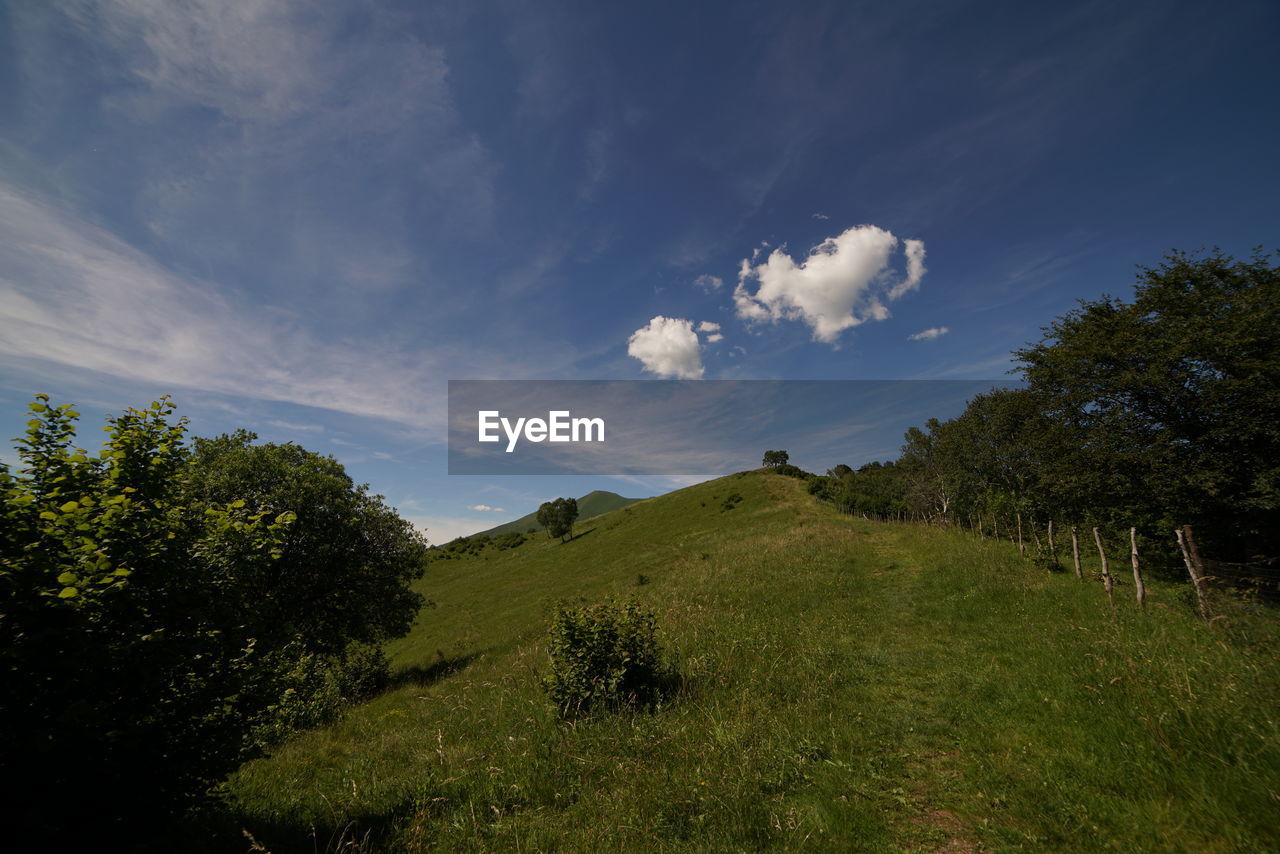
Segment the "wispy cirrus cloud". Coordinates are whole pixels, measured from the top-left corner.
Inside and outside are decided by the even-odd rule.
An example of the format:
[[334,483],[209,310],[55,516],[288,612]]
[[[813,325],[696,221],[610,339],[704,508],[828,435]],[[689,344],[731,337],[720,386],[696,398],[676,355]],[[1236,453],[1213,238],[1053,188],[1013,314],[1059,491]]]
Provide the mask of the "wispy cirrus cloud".
[[[111,166],[129,178],[119,188],[133,198],[103,201],[119,211],[133,209],[154,235],[214,264],[243,264],[248,246],[255,250],[253,267],[270,283],[301,282],[314,294],[317,284],[368,288],[404,285],[444,247],[490,234],[496,209],[498,163],[480,139],[463,124],[452,87],[446,49],[405,26],[402,14],[385,7],[274,0],[240,3],[199,0],[170,5],[139,0],[54,0],[46,5],[29,4],[14,11],[14,26],[24,44],[24,90],[61,85],[63,102],[86,99],[82,81],[49,59],[70,45],[84,45],[84,63],[100,84],[89,90],[97,110],[82,111],[89,131],[125,153]],[[427,235],[415,234],[405,219],[414,210],[444,211]],[[397,163],[397,181],[385,181],[387,167]],[[98,184],[96,176],[83,175],[80,183]]]
[[290,314],[240,303],[211,284],[177,274],[109,232],[52,203],[0,182],[0,356],[42,361],[129,379],[284,402],[386,419],[427,431],[444,428],[443,382],[453,364],[465,364],[473,375],[518,375],[521,369],[484,352],[409,350],[381,340],[327,340],[294,322]]
[[935,339],[947,334],[950,331],[948,327],[942,326],[926,329],[908,336],[908,340],[914,341]]
[[703,274],[696,277],[692,282],[704,291],[710,293],[719,290],[723,285],[723,281],[720,277],[709,274]]

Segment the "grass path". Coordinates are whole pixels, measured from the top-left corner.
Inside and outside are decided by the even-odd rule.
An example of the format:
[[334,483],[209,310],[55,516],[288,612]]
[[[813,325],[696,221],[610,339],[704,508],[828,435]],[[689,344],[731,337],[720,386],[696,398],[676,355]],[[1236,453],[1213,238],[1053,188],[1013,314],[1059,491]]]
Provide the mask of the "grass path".
[[[532,543],[511,552],[434,565],[423,587],[436,602],[409,637],[392,646],[402,684],[331,727],[303,735],[233,777],[234,831],[245,826],[271,850],[648,851],[1280,851],[1280,752],[1275,621],[1266,615],[1211,629],[1196,622],[1176,587],[1152,583],[1147,615],[1138,614],[1120,591],[1114,613],[1098,589],[1069,575],[1036,573],[1007,546],[943,530],[851,520],[815,503],[796,480],[772,475],[745,475],[707,483],[600,517],[572,544]],[[634,596],[657,613],[669,653],[688,682],[683,696],[653,714],[603,716],[570,726],[557,722],[540,691],[545,613],[554,599]],[[730,512],[720,508],[731,493],[744,499]]]

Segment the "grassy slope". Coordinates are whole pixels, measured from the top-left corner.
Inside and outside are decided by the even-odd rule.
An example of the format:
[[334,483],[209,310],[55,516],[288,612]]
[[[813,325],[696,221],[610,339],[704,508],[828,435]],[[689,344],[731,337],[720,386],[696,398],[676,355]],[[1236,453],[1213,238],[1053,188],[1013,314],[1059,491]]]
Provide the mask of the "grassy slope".
[[[305,734],[243,770],[230,782],[245,827],[273,851],[314,850],[307,831],[315,826],[320,850],[342,837],[396,850],[952,850],[1280,851],[1280,726],[1277,722],[1277,629],[1271,618],[1241,616],[1229,628],[1198,625],[1175,588],[1153,583],[1147,615],[1137,614],[1120,586],[1114,615],[1098,585],[1034,571],[1008,547],[945,531],[848,519],[814,503],[796,479],[751,473],[714,481],[599,517],[568,545],[536,541],[510,552],[436,564],[422,588],[438,603],[392,651],[404,683],[330,728]],[[653,714],[606,716],[569,726],[556,722],[539,689],[546,608],[557,597],[634,596],[657,612],[670,653],[688,680],[685,696]],[[720,509],[731,491],[745,498],[734,510]]]
[[[643,499],[626,498],[615,493],[596,490],[578,499],[579,524],[594,517],[638,502]],[[509,532],[524,533],[531,528],[544,529],[536,520],[537,510],[518,519],[481,532],[480,534],[496,535]]]

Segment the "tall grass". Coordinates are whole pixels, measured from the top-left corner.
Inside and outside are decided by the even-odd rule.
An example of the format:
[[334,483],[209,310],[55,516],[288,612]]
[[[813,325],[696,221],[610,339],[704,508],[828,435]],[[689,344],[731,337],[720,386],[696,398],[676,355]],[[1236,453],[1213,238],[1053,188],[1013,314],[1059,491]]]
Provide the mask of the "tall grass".
[[[411,634],[391,647],[398,685],[330,727],[304,734],[231,778],[225,833],[243,849],[242,827],[271,852],[330,850],[578,851],[583,850],[1050,850],[1199,851],[1280,850],[1280,725],[1277,721],[1277,623],[1271,615],[1239,615],[1211,626],[1197,621],[1181,587],[1153,582],[1144,614],[1119,589],[1112,609],[1098,585],[1035,570],[1010,546],[952,531],[848,519],[818,504],[791,478],[755,473],[714,481],[598,517],[566,545],[538,540],[514,550],[434,565],[422,585],[435,604]],[[603,714],[563,723],[539,687],[546,668],[545,625],[553,601],[633,597],[657,615],[665,645],[684,681],[680,693],[653,711]],[[722,507],[731,493],[743,496],[730,512]]]

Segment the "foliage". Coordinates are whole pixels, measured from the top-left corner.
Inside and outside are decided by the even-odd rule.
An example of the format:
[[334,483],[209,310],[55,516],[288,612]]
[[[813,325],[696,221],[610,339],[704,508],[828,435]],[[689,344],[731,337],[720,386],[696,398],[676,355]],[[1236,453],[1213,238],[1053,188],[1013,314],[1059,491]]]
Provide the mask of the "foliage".
[[408,585],[423,572],[426,548],[421,536],[378,496],[369,494],[367,485],[355,485],[336,460],[291,443],[254,445],[255,434],[239,431],[215,439],[195,439],[185,494],[189,501],[202,503],[226,501],[236,497],[272,511],[296,510],[296,517],[277,558],[265,572],[238,577],[242,604],[255,621],[247,628],[258,640],[298,637],[307,650],[337,655],[351,642],[375,643],[406,633],[424,602]]
[[1280,269],[1259,251],[1250,261],[1236,261],[1218,252],[1197,256],[1174,252],[1159,267],[1142,270],[1131,302],[1103,296],[1052,322],[1042,341],[1017,352],[1027,386],[977,395],[959,417],[908,430],[899,461],[852,471],[838,466],[811,488],[844,510],[882,516],[904,514],[941,523],[965,522],[1008,532],[1022,521],[1056,519],[1060,525],[1099,525],[1118,534],[1132,525],[1174,565],[1172,529],[1187,523],[1197,527],[1205,551],[1223,559],[1244,561],[1280,553],[1280,324]]
[[662,665],[654,615],[633,602],[618,606],[606,602],[579,607],[561,606],[554,613],[548,633],[548,647],[551,669],[544,682],[545,690],[562,717],[572,717],[598,709],[635,708],[649,706],[661,699],[667,676]]
[[843,464],[835,466],[825,477],[813,477],[808,484],[808,492],[831,502],[843,513],[866,515],[879,518],[888,518],[911,509],[902,497],[906,491],[901,470],[893,463],[872,462],[854,470]]
[[[33,416],[17,447],[21,470],[0,469],[0,729],[7,734],[0,757],[11,778],[22,780],[23,799],[10,805],[28,812],[31,825],[75,830],[63,818],[66,792],[143,792],[146,798],[94,799],[84,807],[128,820],[135,809],[154,817],[188,802],[285,728],[321,721],[344,695],[356,695],[377,681],[378,657],[349,647],[406,631],[419,599],[406,584],[421,571],[420,546],[388,509],[343,478],[340,466],[297,449],[253,451],[245,434],[188,447],[184,420],[170,421],[174,407],[166,398],[107,420],[107,440],[96,456],[74,445],[76,412],[41,395],[30,406]],[[325,481],[308,464],[327,470]],[[109,822],[94,831],[111,833]]]
[[766,467],[774,467],[788,464],[789,459],[789,455],[787,451],[783,450],[767,450],[763,456],[762,465]]
[[494,535],[480,533],[469,537],[459,537],[442,545],[429,547],[428,560],[450,560],[479,555],[487,549],[502,551],[517,548],[528,540],[525,534],[515,531]]
[[1045,414],[1056,422],[1074,426],[1082,435],[1086,470],[1070,484],[1069,501],[1101,488],[1109,510],[1152,525],[1197,524],[1210,550],[1221,555],[1276,554],[1280,547],[1280,330],[1280,270],[1259,250],[1249,261],[1238,261],[1216,251],[1202,256],[1172,252],[1159,267],[1142,270],[1132,303],[1104,296],[1053,322],[1040,343],[1018,352],[1027,381],[1043,397]]
[[770,468],[777,475],[778,474],[803,480],[807,479],[812,475],[798,467],[785,462]]
[[558,498],[551,502],[546,502],[541,505],[537,513],[537,522],[548,531],[548,537],[559,538],[563,542],[566,537],[572,538],[574,523],[578,517],[578,509],[577,500],[573,498]]

